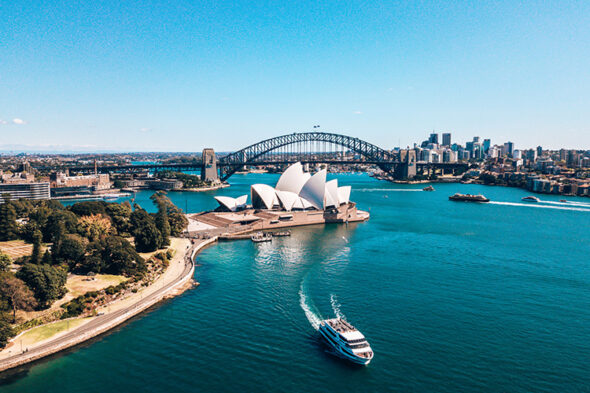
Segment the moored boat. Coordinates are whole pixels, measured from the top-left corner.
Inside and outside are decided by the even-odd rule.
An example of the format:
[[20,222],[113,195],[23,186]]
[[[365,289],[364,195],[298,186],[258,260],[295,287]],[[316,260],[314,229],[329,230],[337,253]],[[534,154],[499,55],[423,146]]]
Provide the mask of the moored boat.
[[455,195],[449,196],[449,200],[456,201],[478,202],[489,202],[490,200],[484,196],[480,194],[479,195],[465,194],[456,193]]
[[251,236],[251,240],[256,243],[273,241],[272,240],[272,235],[267,233],[259,232],[258,232]]
[[374,354],[364,335],[353,326],[345,320],[341,318],[323,320],[320,324],[319,331],[322,336],[330,347],[334,350],[336,355],[357,364],[364,365],[368,365],[373,358]]

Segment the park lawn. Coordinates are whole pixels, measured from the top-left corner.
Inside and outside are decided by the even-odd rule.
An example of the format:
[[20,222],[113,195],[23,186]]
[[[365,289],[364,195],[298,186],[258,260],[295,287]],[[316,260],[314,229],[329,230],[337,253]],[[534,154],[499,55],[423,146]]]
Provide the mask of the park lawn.
[[23,256],[28,256],[32,254],[33,245],[26,243],[22,240],[13,240],[7,241],[0,242],[0,250],[9,256],[14,260]]
[[97,291],[111,286],[115,286],[123,282],[128,280],[128,278],[121,275],[98,274],[92,277],[73,274],[69,275],[66,283],[66,287],[71,298],[74,298],[84,294],[90,291]]
[[85,318],[80,318],[68,320],[64,320],[40,326],[34,328],[24,333],[14,341],[15,345],[15,348],[19,349],[22,340],[23,349],[36,343],[47,339],[57,334],[65,331],[69,328],[70,330],[77,327],[91,319],[89,316]]

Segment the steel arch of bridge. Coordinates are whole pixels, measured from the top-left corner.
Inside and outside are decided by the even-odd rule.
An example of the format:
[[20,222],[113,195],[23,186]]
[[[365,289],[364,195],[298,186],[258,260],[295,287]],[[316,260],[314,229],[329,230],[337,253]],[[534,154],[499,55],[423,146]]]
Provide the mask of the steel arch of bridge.
[[[280,136],[264,140],[246,147],[240,150],[220,158],[218,163],[222,180],[226,180],[242,166],[246,165],[257,164],[256,159],[272,151],[282,147],[298,143],[317,142],[329,143],[335,145],[339,145],[355,152],[365,157],[367,161],[371,161],[384,170],[391,171],[399,161],[398,156],[388,151],[370,143],[357,138],[338,134],[321,132],[308,132],[304,133],[294,133]],[[358,165],[358,162],[350,162]],[[343,160],[342,164],[348,163]]]

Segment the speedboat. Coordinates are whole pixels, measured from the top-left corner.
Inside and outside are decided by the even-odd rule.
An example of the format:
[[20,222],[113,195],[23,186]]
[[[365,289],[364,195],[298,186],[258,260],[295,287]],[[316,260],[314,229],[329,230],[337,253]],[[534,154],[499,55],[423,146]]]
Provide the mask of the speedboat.
[[324,320],[320,323],[319,331],[329,346],[333,348],[334,354],[356,364],[363,365],[368,365],[372,359],[374,354],[364,335],[353,326],[345,320],[341,318],[335,318]]
[[568,201],[564,199],[560,199],[559,202],[565,203],[569,202]]
[[522,201],[533,202],[540,202],[540,199],[534,196],[527,196],[522,198]]
[[424,188],[423,187],[423,191],[435,191],[435,188],[431,185],[428,186]]

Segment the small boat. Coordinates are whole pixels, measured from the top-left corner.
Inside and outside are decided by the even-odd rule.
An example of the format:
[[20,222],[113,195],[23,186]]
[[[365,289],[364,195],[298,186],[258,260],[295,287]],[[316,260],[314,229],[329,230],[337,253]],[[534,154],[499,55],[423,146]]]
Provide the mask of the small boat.
[[522,198],[522,201],[530,202],[534,202],[536,203],[540,202],[540,199],[534,196],[527,196]]
[[569,202],[568,201],[564,199],[560,199],[559,202],[565,203]]
[[479,195],[465,194],[456,193],[455,195],[449,196],[449,200],[456,201],[478,202],[489,202],[490,200],[484,196],[480,194]]
[[272,235],[267,233],[259,232],[257,232],[257,233],[251,236],[251,240],[256,243],[267,242],[272,241]]
[[423,187],[423,191],[435,191],[435,188],[431,185],[428,186],[424,188]]
[[335,318],[324,320],[320,323],[319,331],[322,336],[330,347],[334,349],[336,355],[357,364],[364,365],[368,365],[373,358],[374,354],[364,335],[348,322],[341,318]]
[[107,196],[103,197],[103,200],[107,202],[112,202],[117,200],[119,198],[116,196]]

